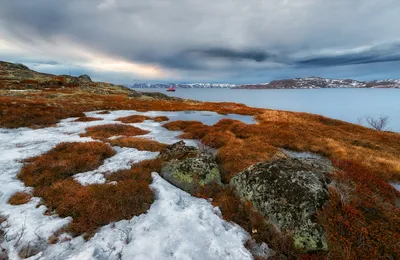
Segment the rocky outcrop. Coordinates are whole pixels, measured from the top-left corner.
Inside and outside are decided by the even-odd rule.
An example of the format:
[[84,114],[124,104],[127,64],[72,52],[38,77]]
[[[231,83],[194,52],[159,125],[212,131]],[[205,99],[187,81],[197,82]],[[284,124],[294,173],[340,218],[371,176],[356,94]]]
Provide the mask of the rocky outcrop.
[[327,250],[327,242],[323,229],[316,223],[315,214],[324,204],[328,199],[329,196],[327,184],[330,182],[326,175],[333,168],[327,164],[325,160],[310,158],[287,158],[274,161],[270,161],[256,164],[250,167],[233,178],[230,184],[234,186],[238,194],[241,198],[252,202],[255,209],[265,216],[275,225],[280,229],[285,229],[293,233],[294,245],[298,248],[306,251],[323,250]]
[[159,156],[158,157],[163,159],[167,161],[169,160],[176,159],[182,159],[184,158],[197,156],[199,154],[199,150],[195,147],[191,146],[186,146],[185,142],[181,140],[181,141],[178,142],[168,146],[160,152]]
[[156,92],[144,92],[132,90],[132,91],[129,95],[129,97],[142,99],[151,100],[165,100],[178,101],[182,101],[183,99],[175,97],[172,97],[162,93]]
[[213,183],[222,184],[218,164],[216,163],[214,155],[210,153],[202,152],[197,156],[192,158],[188,158],[181,160],[174,159],[165,164],[162,169],[161,174],[162,177],[174,185],[192,194],[196,193],[200,187]]
[[92,81],[90,77],[86,74],[82,75],[78,77],[79,82],[86,83],[91,83]]

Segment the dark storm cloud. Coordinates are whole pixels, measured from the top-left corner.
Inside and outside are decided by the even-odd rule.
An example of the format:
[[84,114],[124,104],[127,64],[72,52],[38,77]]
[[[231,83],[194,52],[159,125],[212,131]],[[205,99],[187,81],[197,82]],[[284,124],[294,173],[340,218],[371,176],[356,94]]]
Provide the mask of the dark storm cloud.
[[240,50],[238,51],[230,49],[222,48],[213,48],[215,49],[202,50],[198,51],[194,51],[204,56],[216,58],[221,58],[231,60],[250,60],[258,62],[262,62],[268,59],[270,55],[263,51],[253,50]]
[[400,44],[393,44],[389,46],[384,45],[382,46],[376,46],[364,51],[356,51],[352,53],[340,54],[325,56],[318,56],[310,58],[297,61],[296,64],[302,66],[322,67],[361,64],[377,63],[388,62],[400,61]]
[[[73,64],[78,65],[96,55],[157,66],[191,80],[211,78],[220,80],[227,79],[242,79],[244,73],[257,79],[263,75],[296,75],[310,68],[331,68],[337,66],[387,63],[400,60],[400,49],[397,43],[400,39],[400,32],[397,26],[400,22],[400,5],[397,0],[335,0],[270,0],[266,1],[254,0],[210,0],[198,1],[176,0],[71,0],[65,1],[43,0],[20,1],[0,0],[0,57],[14,57],[21,60],[21,54],[10,50],[1,51],[1,39],[26,51],[25,59],[51,64],[47,61],[63,64]],[[94,52],[89,58],[84,55],[88,51]]]

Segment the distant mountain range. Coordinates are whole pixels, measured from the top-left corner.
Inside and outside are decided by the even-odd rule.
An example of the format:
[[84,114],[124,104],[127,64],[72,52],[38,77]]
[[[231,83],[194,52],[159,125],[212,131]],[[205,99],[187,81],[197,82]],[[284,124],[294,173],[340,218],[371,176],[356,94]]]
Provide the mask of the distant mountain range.
[[193,83],[189,84],[175,83],[166,84],[160,83],[155,84],[143,83],[136,83],[132,85],[124,85],[131,88],[167,88],[171,87],[178,88],[231,88],[236,87],[239,85],[227,84],[207,83]]
[[207,83],[179,84],[181,83],[161,84],[136,83],[134,84],[125,86],[132,88],[166,88],[170,87],[179,88],[221,88],[244,89],[302,89],[325,88],[400,88],[400,79],[377,80],[373,81],[360,81],[349,79],[329,79],[317,77],[310,77],[306,78],[300,78],[277,80],[271,81],[270,83],[252,84],[243,84],[239,85],[229,84]]

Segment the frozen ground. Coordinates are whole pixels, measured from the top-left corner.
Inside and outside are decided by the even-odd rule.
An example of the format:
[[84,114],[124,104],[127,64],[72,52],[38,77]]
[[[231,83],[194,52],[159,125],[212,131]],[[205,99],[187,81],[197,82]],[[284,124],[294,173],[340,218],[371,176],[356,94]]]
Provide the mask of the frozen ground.
[[[84,133],[86,127],[120,122],[115,121],[116,118],[137,114],[152,116],[168,116],[171,121],[188,119],[201,121],[206,124],[214,124],[222,118],[230,118],[230,116],[223,116],[210,112],[155,112],[139,113],[135,111],[114,111],[109,114],[102,115],[95,112],[88,112],[87,116],[99,117],[104,120],[88,122],[72,122],[77,118],[72,118],[61,121],[57,126],[34,130],[29,128],[9,129],[0,129],[0,216],[6,219],[1,225],[1,229],[4,233],[0,241],[1,246],[7,250],[10,259],[19,259],[17,252],[23,250],[34,256],[30,259],[120,259],[191,259],[252,259],[251,254],[242,246],[249,235],[239,227],[226,222],[220,218],[218,210],[205,200],[195,198],[167,183],[156,174],[153,174],[153,186],[157,198],[148,213],[141,215],[130,220],[125,220],[105,226],[86,243],[81,236],[71,240],[66,234],[59,244],[48,246],[48,240],[51,235],[70,222],[71,218],[61,218],[56,215],[45,215],[46,207],[40,204],[40,198],[32,198],[29,203],[17,206],[8,205],[7,201],[15,192],[31,190],[15,177],[23,166],[22,160],[44,153],[62,142],[77,142],[94,141],[90,138],[81,138],[79,134]],[[123,169],[129,168],[130,164],[155,157],[158,153],[137,150],[132,148],[113,147],[117,154],[108,159],[97,170],[78,174],[73,177],[83,185],[105,182],[104,174]],[[148,120],[142,123],[128,124],[150,131],[148,135],[140,136],[169,144],[178,141],[179,131],[169,131],[162,127],[163,122],[159,123]],[[197,145],[193,140],[185,140],[190,145]]]
[[400,192],[400,183],[391,183],[391,184],[394,188]]
[[43,252],[43,256],[52,259],[118,259],[119,255],[123,259],[205,259],[252,259],[251,254],[244,248],[243,243],[248,239],[248,234],[239,227],[226,222],[219,217],[219,210],[205,200],[192,197],[187,193],[173,186],[154,173],[152,187],[155,191],[157,199],[147,213],[134,218],[113,223],[103,227],[93,238],[86,242],[80,237],[72,240],[54,245]]

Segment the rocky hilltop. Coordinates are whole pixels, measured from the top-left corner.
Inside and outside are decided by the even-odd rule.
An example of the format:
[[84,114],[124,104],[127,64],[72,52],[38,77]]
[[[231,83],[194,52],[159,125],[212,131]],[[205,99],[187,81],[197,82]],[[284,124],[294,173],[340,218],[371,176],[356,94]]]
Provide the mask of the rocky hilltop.
[[[18,90],[29,91],[56,90],[62,89],[75,92],[84,91],[82,92],[104,95],[128,95],[134,98],[151,99],[180,100],[179,98],[175,98],[159,93],[153,93],[139,92],[126,87],[125,86],[102,82],[93,82],[89,75],[84,74],[77,77],[68,75],[55,75],[37,72],[22,64],[16,64],[3,61],[0,61],[0,94],[6,95],[10,95],[9,90],[14,91]],[[12,95],[16,95],[15,91]]]

